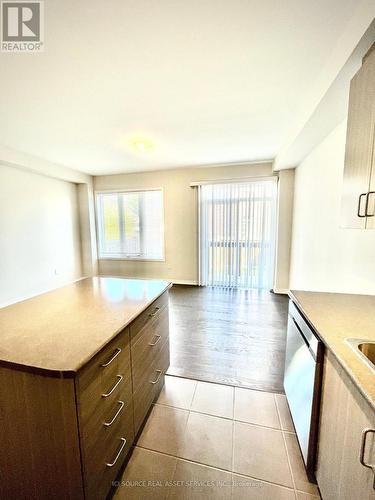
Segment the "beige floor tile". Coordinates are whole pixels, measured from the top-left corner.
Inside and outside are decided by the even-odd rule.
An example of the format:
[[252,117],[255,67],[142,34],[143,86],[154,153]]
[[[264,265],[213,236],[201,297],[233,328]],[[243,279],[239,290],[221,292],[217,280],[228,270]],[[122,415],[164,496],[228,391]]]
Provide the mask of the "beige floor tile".
[[167,499],[180,500],[193,500],[197,499],[218,500],[231,500],[231,473],[209,467],[180,460],[178,462],[173,480],[178,485],[170,487],[170,495]]
[[[148,500],[151,498],[155,500],[163,500],[167,498],[169,493],[168,482],[172,481],[177,463],[176,458],[139,448],[135,448],[131,458],[127,465],[118,487],[114,496],[114,500]],[[153,483],[151,486],[149,482]]]
[[189,412],[185,410],[159,405],[154,406],[137,444],[138,446],[173,455],[178,456],[181,450]]
[[233,418],[233,398],[234,388],[228,386],[217,384],[202,382],[198,382],[197,386],[191,407],[192,410],[201,412],[221,417]]
[[234,446],[233,471],[242,474],[289,487],[293,487],[283,436],[281,431],[268,428],[255,426],[250,424],[235,422],[234,433]]
[[190,409],[191,403],[193,398],[197,383],[197,381],[183,378],[170,376],[165,376],[165,384],[158,398],[157,403],[168,405],[175,407],[186,409]]
[[301,492],[297,492],[297,499],[300,500],[320,500],[320,496],[311,495],[306,493]]
[[232,456],[232,431],[233,421],[213,416],[190,412],[184,438],[184,443],[182,449],[181,457],[190,460],[215,467],[231,470]]
[[272,393],[257,391],[249,389],[235,388],[235,395],[234,418],[237,420],[279,429],[280,425],[279,419],[276,406],[274,394]]
[[277,405],[280,417],[281,427],[284,430],[288,431],[295,432],[294,426],[292,420],[287,402],[286,397],[284,394],[275,394],[276,403]]
[[295,500],[294,490],[290,489],[249,478],[233,474],[233,494],[232,499],[235,500]]
[[289,457],[291,464],[292,472],[296,487],[297,490],[315,495],[318,495],[318,490],[316,485],[309,482],[305,470],[302,457],[300,451],[296,436],[293,434],[284,433],[285,436]]

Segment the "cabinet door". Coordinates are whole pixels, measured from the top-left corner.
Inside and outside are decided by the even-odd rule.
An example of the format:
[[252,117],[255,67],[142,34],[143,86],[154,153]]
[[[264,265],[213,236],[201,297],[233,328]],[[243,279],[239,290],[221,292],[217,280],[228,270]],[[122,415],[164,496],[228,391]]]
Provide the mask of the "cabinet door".
[[[366,228],[365,210],[366,202],[366,194],[369,190],[373,156],[374,132],[375,82],[375,50],[372,50],[365,59],[361,68],[351,81],[346,144],[341,220],[342,227],[351,228]],[[358,213],[363,216],[358,217]]]
[[[368,211],[367,209],[368,216],[366,220],[366,228],[371,229],[375,229],[375,97],[374,95],[373,110],[373,134],[372,157],[372,171],[371,175],[369,196],[368,203]],[[373,52],[375,58],[375,49]]]
[[368,204],[368,210],[367,212],[369,215],[366,220],[366,228],[371,229],[375,229],[375,136],[374,138],[374,158],[372,172],[370,187],[369,197]]
[[[318,445],[318,463],[316,477],[324,500],[373,500],[375,496],[373,472],[361,464],[359,460],[363,430],[367,428],[375,429],[375,417],[373,412],[346,374],[328,351],[324,363],[321,415]],[[366,460],[372,464],[375,459],[374,435],[369,433],[366,444]]]

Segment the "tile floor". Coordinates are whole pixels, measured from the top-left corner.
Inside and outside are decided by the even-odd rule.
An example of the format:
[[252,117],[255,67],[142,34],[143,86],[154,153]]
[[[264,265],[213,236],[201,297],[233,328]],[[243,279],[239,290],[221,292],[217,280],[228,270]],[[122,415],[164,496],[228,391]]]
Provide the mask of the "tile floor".
[[286,401],[283,395],[264,392],[167,376],[165,386],[151,413],[123,475],[115,496],[115,500],[130,499],[163,499],[188,500],[192,499],[233,500],[315,500],[320,498],[316,486],[308,483]]

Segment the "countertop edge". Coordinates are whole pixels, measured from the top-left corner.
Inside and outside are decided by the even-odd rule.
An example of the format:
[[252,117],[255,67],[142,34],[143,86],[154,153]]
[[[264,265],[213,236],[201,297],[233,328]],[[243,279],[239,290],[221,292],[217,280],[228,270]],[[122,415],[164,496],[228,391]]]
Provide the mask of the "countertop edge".
[[79,371],[97,354],[109,343],[126,328],[156,300],[173,286],[173,282],[166,282],[167,284],[165,288],[158,293],[149,301],[135,314],[102,343],[98,344],[98,348],[80,362],[77,366],[58,369],[45,368],[40,366],[23,364],[2,359],[0,359],[0,367],[8,368],[30,373],[57,378],[61,378],[65,379],[70,378],[74,378]]
[[288,296],[298,307],[311,327],[323,343],[326,348],[330,351],[339,364],[343,369],[361,395],[367,402],[369,404],[373,411],[375,411],[375,402],[368,394],[362,386],[362,384],[356,377],[351,369],[347,364],[337,353],[334,348],[327,340],[324,336],[314,324],[308,314],[304,309],[298,298],[294,295],[293,291],[289,291]]

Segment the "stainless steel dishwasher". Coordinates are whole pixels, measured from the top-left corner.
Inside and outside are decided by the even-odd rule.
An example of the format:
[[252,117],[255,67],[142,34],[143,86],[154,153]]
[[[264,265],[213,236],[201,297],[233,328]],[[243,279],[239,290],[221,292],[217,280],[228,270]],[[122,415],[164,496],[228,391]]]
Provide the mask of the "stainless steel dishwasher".
[[284,388],[308,476],[311,481],[315,481],[316,452],[319,417],[320,396],[324,346],[294,303],[290,299],[289,306],[286,353],[284,381]]

